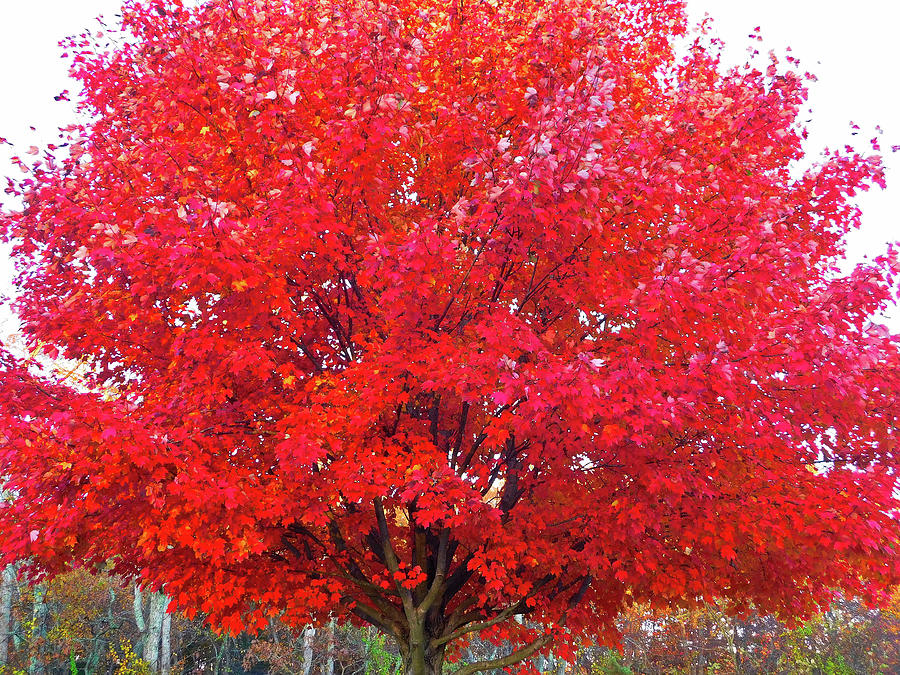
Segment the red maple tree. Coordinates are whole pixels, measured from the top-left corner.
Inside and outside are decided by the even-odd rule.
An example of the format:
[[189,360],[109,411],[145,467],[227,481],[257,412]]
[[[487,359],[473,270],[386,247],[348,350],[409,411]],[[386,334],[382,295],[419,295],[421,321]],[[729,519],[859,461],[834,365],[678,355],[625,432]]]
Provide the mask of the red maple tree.
[[173,0],[127,3],[122,32],[73,39],[69,47],[91,124],[70,129],[70,145],[47,153],[9,188],[25,205],[1,219],[19,265],[17,310],[32,346],[82,365],[78,387],[2,355],[0,467],[10,499],[0,509],[3,554],[52,575],[72,561],[102,563],[166,589],[174,604],[228,631],[261,626],[274,614],[297,626],[332,616],[374,624],[397,640],[409,674],[437,673],[453,648],[475,633],[512,644],[510,655],[461,667],[458,675],[514,664],[555,642],[560,654],[582,634],[613,641],[615,615],[635,600],[672,608],[723,597],[731,607],[799,616],[828,601],[834,588],[874,598],[899,576],[894,464],[898,407],[898,338],[870,318],[893,299],[898,262],[891,253],[841,275],[845,234],[859,223],[852,194],[884,179],[878,158],[835,152],[799,177],[805,78],[784,68],[724,70],[701,34],[687,50],[684,8],[678,0],[210,0],[190,9]]

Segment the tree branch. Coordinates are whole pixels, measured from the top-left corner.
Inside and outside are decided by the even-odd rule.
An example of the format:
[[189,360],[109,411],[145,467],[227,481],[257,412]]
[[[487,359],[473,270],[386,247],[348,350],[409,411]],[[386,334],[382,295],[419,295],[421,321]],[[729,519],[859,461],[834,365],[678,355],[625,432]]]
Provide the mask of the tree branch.
[[443,591],[447,568],[447,554],[449,546],[449,529],[444,528],[441,532],[438,548],[435,566],[435,575],[428,592],[416,609],[417,614],[420,618],[425,616],[426,613]]
[[455,467],[463,441],[465,428],[467,423],[470,406],[469,402],[463,402],[461,407],[459,423],[454,444],[450,458],[450,466]]
[[[399,572],[399,562],[390,540],[390,536],[383,504],[380,497],[376,497],[373,501],[385,564],[392,574]],[[402,602],[409,622],[415,619],[416,615],[411,592],[399,582],[394,582]]]
[[395,625],[364,605],[359,604],[359,602],[348,598],[348,600],[356,603],[350,611],[359,618],[381,630],[391,636],[398,642],[400,638],[400,627]]
[[[475,672],[494,669],[505,668],[528,658],[537,651],[550,643],[553,638],[549,635],[544,635],[504,657],[472,663],[454,671],[449,675],[471,675]],[[564,627],[570,610],[579,604],[588,590],[592,579],[591,575],[584,575],[578,589],[569,601],[566,609],[561,618],[556,624],[560,627]]]
[[454,671],[449,675],[471,675],[476,672],[480,671],[504,668],[515,664],[529,657],[552,641],[552,636],[545,635],[504,657],[472,663]]
[[459,626],[450,625],[451,632],[432,641],[432,645],[437,646],[451,642],[456,639],[470,633],[480,631],[493,626],[506,620],[516,614],[528,613],[527,600],[533,597],[554,578],[553,575],[545,575],[534,587],[531,592],[503,610],[495,616],[482,622]]

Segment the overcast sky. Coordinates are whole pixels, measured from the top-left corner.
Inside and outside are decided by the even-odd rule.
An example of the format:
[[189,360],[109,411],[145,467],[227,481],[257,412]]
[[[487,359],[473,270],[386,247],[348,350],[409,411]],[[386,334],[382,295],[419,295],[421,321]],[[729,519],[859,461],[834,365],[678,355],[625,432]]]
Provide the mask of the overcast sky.
[[[707,12],[715,19],[714,30],[727,44],[726,58],[734,63],[743,62],[751,30],[760,25],[765,42],[752,44],[765,54],[770,48],[781,54],[789,45],[803,67],[819,76],[811,91],[812,119],[808,149],[815,156],[824,146],[838,147],[853,140],[862,150],[878,124],[885,130],[882,139],[888,173],[888,190],[867,193],[859,202],[863,211],[863,229],[851,241],[851,254],[854,258],[881,253],[887,241],[900,240],[900,154],[890,154],[890,146],[900,144],[900,94],[896,70],[900,65],[900,42],[896,34],[896,21],[888,16],[890,3],[880,0],[824,3],[819,0],[755,0],[746,3],[723,0],[687,0],[690,13],[698,21]],[[0,137],[6,137],[22,150],[33,144],[53,142],[57,127],[73,120],[70,105],[52,100],[62,89],[75,88],[67,79],[67,63],[60,58],[59,39],[93,25],[93,18],[100,14],[112,17],[119,8],[118,0],[0,0],[0,90],[4,99],[0,109]],[[11,273],[8,258],[0,251],[0,287],[6,287]],[[0,149],[0,175],[5,176],[17,171],[8,164],[8,145]],[[852,120],[861,126],[861,134],[851,138],[849,126]],[[900,328],[900,312],[894,312],[892,324]]]

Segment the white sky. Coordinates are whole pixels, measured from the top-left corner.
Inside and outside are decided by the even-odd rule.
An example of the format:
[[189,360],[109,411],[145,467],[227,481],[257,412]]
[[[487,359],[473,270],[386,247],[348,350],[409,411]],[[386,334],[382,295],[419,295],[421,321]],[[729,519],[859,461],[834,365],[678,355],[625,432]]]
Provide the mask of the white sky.
[[[715,20],[714,32],[726,41],[728,62],[743,62],[746,47],[752,45],[765,54],[770,48],[781,54],[789,45],[805,70],[813,71],[819,78],[811,89],[812,120],[808,148],[815,155],[826,145],[837,148],[850,141],[864,151],[877,123],[885,130],[881,140],[888,172],[888,190],[869,192],[859,201],[863,212],[863,228],[851,241],[851,256],[856,259],[884,251],[886,241],[900,239],[900,153],[892,154],[889,147],[900,144],[900,88],[896,71],[900,66],[900,41],[896,34],[897,19],[890,16],[892,3],[885,0],[855,0],[851,3],[834,0],[755,0],[746,3],[727,0],[688,0],[688,9],[696,21],[708,12]],[[54,95],[74,85],[67,80],[67,62],[60,58],[59,39],[96,25],[92,19],[101,13],[111,18],[119,8],[119,0],[0,0],[0,89],[4,99],[0,107],[0,136],[14,142],[19,150],[55,140],[56,128],[73,120],[71,105],[53,100]],[[0,250],[0,292],[8,288],[11,269],[6,253]],[[8,164],[9,145],[0,147],[0,178],[19,171]],[[752,42],[747,37],[755,26],[762,26],[763,43]],[[850,137],[849,124],[851,119],[862,127],[859,136]],[[891,324],[900,328],[900,311],[893,311]],[[38,128],[37,135],[29,129],[29,124]]]

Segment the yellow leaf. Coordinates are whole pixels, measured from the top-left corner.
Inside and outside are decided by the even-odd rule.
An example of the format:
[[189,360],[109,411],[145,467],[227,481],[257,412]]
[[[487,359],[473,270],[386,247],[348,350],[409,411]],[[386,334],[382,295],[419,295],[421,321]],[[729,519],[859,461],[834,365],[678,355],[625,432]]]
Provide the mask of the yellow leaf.
[[200,131],[200,134],[203,135],[207,134],[210,130],[210,127],[208,126],[203,126]]
[[248,282],[244,280],[237,280],[232,282],[231,286],[235,291],[240,292],[247,290],[249,286]]

